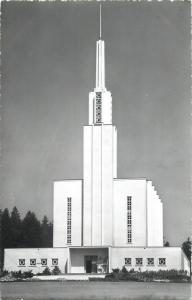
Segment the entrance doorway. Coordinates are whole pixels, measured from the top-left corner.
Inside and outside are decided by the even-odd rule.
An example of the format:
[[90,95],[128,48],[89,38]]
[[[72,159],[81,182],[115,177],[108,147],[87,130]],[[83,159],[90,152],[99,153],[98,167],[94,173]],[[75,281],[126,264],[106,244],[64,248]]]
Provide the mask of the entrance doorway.
[[97,256],[86,256],[84,257],[85,261],[85,272],[88,273],[97,273]]

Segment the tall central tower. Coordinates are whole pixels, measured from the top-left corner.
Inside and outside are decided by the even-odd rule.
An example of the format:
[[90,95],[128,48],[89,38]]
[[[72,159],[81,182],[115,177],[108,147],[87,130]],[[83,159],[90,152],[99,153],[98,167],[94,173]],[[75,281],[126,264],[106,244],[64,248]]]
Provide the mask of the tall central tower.
[[113,245],[113,180],[117,175],[117,138],[116,127],[112,123],[112,100],[111,93],[105,88],[105,45],[100,35],[100,39],[96,42],[96,85],[94,91],[89,93],[89,124],[84,127],[84,160],[83,164],[84,176],[84,180],[83,219],[83,244],[86,246],[98,246]]

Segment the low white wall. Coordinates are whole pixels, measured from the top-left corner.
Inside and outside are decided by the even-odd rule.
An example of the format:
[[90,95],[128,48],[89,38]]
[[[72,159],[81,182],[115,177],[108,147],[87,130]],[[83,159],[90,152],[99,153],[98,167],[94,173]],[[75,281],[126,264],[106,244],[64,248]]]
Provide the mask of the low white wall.
[[[182,248],[176,247],[162,247],[140,248],[124,248],[116,247],[111,249],[110,266],[111,270],[115,268],[122,268],[125,264],[125,258],[131,258],[132,262],[130,266],[126,265],[127,270],[133,269],[138,271],[139,270],[143,271],[147,270],[151,271],[164,270],[176,269],[177,270],[186,270],[189,274],[189,262],[183,254]],[[154,258],[154,266],[147,266],[147,258]],[[136,264],[136,258],[143,258],[143,266],[137,266]],[[159,265],[159,258],[165,258],[166,262],[165,266]]]
[[[108,248],[102,248],[89,249],[83,248],[70,248],[29,248],[9,249],[5,249],[4,270],[13,271],[17,271],[21,270],[23,272],[32,270],[34,274],[42,272],[46,266],[42,266],[41,259],[47,259],[47,266],[51,271],[55,267],[52,263],[52,259],[58,259],[58,266],[62,273],[85,273],[84,258],[85,255],[94,255],[104,257],[108,256]],[[131,258],[132,262],[130,266],[126,265],[127,270],[134,269],[143,271],[147,270],[156,271],[160,269],[165,270],[175,269],[178,270],[185,270],[189,273],[189,262],[180,247],[149,247],[151,248],[134,247],[130,248],[126,247],[109,247],[109,271],[115,268],[122,268],[125,264],[125,258]],[[136,266],[136,258],[143,258],[143,266]],[[147,258],[154,258],[154,266],[147,266]],[[166,258],[166,266],[159,266],[159,258]],[[25,259],[25,266],[19,266],[19,259]],[[36,266],[30,266],[30,259],[36,259]],[[69,262],[68,259],[68,254],[69,256]]]
[[[23,272],[30,270],[32,270],[34,274],[39,273],[40,273],[47,267],[42,265],[41,260],[42,259],[47,259],[47,266],[51,270],[53,270],[55,266],[52,263],[52,259],[58,259],[58,266],[62,273],[65,273],[67,270],[67,265],[68,249],[66,248],[20,248],[16,249],[5,249],[4,268],[4,270],[13,271],[17,271],[21,270]],[[19,259],[25,259],[25,265],[20,267],[19,263]],[[36,265],[31,267],[30,263],[30,259],[36,259]]]

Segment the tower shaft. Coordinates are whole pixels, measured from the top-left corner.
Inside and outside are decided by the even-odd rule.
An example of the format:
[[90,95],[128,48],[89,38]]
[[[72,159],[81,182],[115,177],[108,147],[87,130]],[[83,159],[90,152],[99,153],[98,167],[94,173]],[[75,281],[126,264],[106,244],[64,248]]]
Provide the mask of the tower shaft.
[[[107,91],[105,84],[105,45],[103,40],[99,39],[96,44],[96,85],[94,91],[89,93],[89,124],[84,127],[84,178],[84,207],[83,234],[84,240],[83,242],[85,246],[112,245],[113,243],[113,218],[112,211],[108,209],[113,206],[113,180],[117,175],[117,134],[116,127],[112,123],[112,97],[110,91]],[[101,33],[101,25],[100,27],[100,35]]]
[[103,40],[98,40],[96,44],[96,85],[94,91],[89,93],[89,125],[102,124],[108,124],[106,125],[112,124],[112,99],[110,91],[107,91],[106,87],[105,86],[105,45]]
[[100,40],[98,40],[96,46],[96,90],[100,91],[105,90],[106,90],[105,87],[105,48],[104,41]]

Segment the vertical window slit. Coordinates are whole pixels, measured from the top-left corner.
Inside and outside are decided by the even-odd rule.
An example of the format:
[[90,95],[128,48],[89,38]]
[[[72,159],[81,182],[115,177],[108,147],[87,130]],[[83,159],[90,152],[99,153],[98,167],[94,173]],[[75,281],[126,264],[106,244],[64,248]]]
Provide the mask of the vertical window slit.
[[131,196],[127,196],[127,243],[132,243],[132,198]]
[[72,198],[70,197],[68,197],[67,200],[67,244],[71,244],[71,220],[72,222],[71,217],[72,201],[71,202]]

